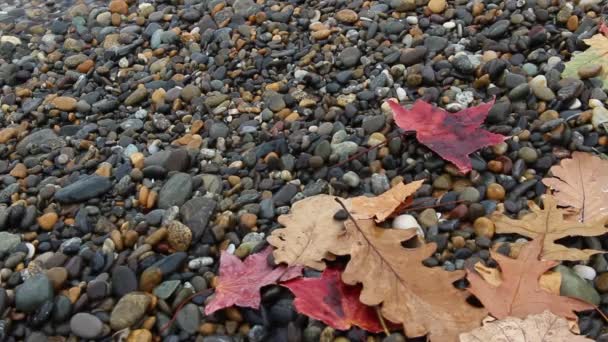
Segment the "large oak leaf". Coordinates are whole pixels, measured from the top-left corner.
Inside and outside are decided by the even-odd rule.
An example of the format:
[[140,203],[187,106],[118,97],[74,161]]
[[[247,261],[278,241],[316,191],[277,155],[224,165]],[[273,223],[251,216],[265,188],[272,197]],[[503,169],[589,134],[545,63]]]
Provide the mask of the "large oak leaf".
[[242,307],[259,308],[261,299],[260,290],[263,286],[277,283],[280,280],[289,280],[301,274],[301,267],[289,267],[281,266],[273,268],[268,265],[267,259],[273,249],[269,247],[261,252],[250,255],[243,262],[237,257],[226,252],[222,252],[220,259],[219,277],[214,296],[211,300],[205,307],[205,313],[208,315],[218,310],[234,305]]
[[548,310],[559,316],[573,320],[578,319],[574,312],[593,309],[593,305],[584,302],[573,298],[565,297],[550,293],[543,289],[539,282],[541,276],[550,269],[557,265],[556,261],[539,260],[542,247],[542,240],[533,240],[522,248],[516,260],[492,251],[492,256],[500,267],[502,280],[498,286],[485,281],[481,276],[467,269],[467,278],[470,283],[469,291],[477,297],[494,317],[501,319],[511,316],[523,318],[531,314],[537,314]]
[[436,251],[436,244],[428,244],[415,248],[404,248],[400,243],[412,239],[417,239],[415,229],[402,230],[398,229],[386,229],[377,227],[373,219],[366,220],[345,221],[345,230],[330,250],[335,255],[350,255],[350,259],[344,272],[342,278],[345,283],[353,285],[361,283],[363,287],[360,298],[362,303],[370,306],[381,305],[381,313],[386,319],[403,325],[406,335],[411,338],[429,334],[431,341],[456,341],[459,333],[470,330],[480,325],[482,318],[487,314],[484,309],[471,306],[466,301],[468,294],[455,288],[452,283],[463,277],[463,272],[449,272],[436,268],[426,268],[421,262]]
[[496,226],[496,233],[516,233],[534,239],[541,241],[542,245],[541,258],[548,260],[588,260],[591,255],[605,252],[598,250],[569,248],[563,245],[555,243],[556,240],[569,236],[594,236],[601,235],[608,232],[608,229],[604,228],[604,222],[606,222],[606,216],[600,217],[593,222],[587,222],[583,223],[564,220],[564,210],[558,209],[556,201],[554,197],[550,195],[545,195],[543,201],[545,209],[541,209],[532,202],[530,202],[530,208],[532,212],[526,216],[521,220],[512,219],[501,213],[493,215],[492,218]]
[[460,342],[567,342],[589,342],[594,341],[583,336],[573,334],[569,329],[568,321],[560,317],[553,314],[549,311],[544,311],[542,314],[530,315],[523,320],[516,317],[511,317],[486,323],[481,327],[460,335]]
[[542,179],[543,183],[551,188],[559,206],[570,207],[576,210],[575,218],[581,222],[591,222],[600,217],[608,217],[608,174],[605,170],[608,169],[608,161],[595,156],[593,154],[581,152],[574,152],[571,159],[563,159],[559,165],[554,165],[550,170],[553,177]]
[[[293,205],[289,214],[282,215],[277,219],[285,228],[274,230],[266,240],[276,248],[274,255],[276,262],[291,265],[301,265],[320,270],[325,268],[324,259],[331,260],[335,257],[328,251],[344,228],[343,221],[334,220],[334,214],[343,208],[335,201],[338,197],[322,194],[303,199]],[[401,207],[407,197],[411,195],[423,184],[422,180],[406,184],[400,183],[379,196],[371,197],[361,196],[346,200],[342,200],[355,217],[363,219],[375,218],[379,222],[383,221]]]
[[494,103],[494,100],[475,107],[471,107],[452,114],[440,108],[418,99],[410,110],[402,107],[394,101],[387,101],[393,112],[396,124],[402,129],[416,131],[417,140],[438,154],[443,158],[453,163],[463,173],[467,173],[473,168],[469,158],[470,154],[485,146],[495,145],[505,140],[505,136],[492,133],[480,127]]
[[342,282],[340,269],[326,268],[320,278],[298,278],[281,284],[292,291],[295,296],[294,304],[297,311],[310,317],[317,319],[338,330],[348,330],[354,325],[374,333],[384,331],[374,308],[362,304],[359,300],[361,290],[360,286],[347,285]]

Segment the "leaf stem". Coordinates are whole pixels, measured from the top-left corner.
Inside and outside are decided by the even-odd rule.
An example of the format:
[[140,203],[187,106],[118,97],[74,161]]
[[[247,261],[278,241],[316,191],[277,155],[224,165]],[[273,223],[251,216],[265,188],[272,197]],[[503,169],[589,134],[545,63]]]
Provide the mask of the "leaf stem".
[[174,313],[170,321],[165,324],[159,331],[159,335],[161,335],[169,328],[170,328],[177,318],[177,316],[184,306],[194,298],[200,295],[205,295],[209,294],[214,290],[211,288],[209,288],[193,294],[185,299],[179,304]]
[[374,306],[378,319],[383,329],[386,336],[388,336],[390,335],[390,331],[389,331],[385,321],[382,315],[381,314],[380,309],[378,305]]

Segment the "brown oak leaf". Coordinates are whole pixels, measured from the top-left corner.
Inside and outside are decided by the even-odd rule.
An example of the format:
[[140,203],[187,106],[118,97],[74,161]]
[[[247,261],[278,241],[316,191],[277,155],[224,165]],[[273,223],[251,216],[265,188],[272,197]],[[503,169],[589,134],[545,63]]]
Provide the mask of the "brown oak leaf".
[[492,256],[500,266],[502,281],[498,286],[488,283],[479,275],[467,269],[467,278],[470,283],[469,291],[477,297],[493,316],[499,319],[503,319],[509,316],[524,318],[528,315],[541,313],[545,310],[549,310],[559,316],[573,320],[577,318],[574,311],[583,311],[593,309],[594,306],[577,299],[557,295],[547,292],[540,286],[539,279],[547,271],[557,265],[558,261],[539,260],[542,247],[542,240],[533,240],[523,247],[517,259],[513,259],[498,253],[492,252]]
[[348,220],[344,222],[345,229],[330,250],[335,255],[351,255],[342,277],[343,282],[352,285],[362,283],[361,303],[371,306],[380,305],[381,314],[390,321],[402,324],[408,337],[416,337],[428,334],[432,341],[456,341],[459,334],[479,326],[487,312],[482,308],[476,308],[466,302],[467,293],[454,287],[452,283],[463,277],[463,272],[447,272],[441,269],[424,267],[422,261],[434,253],[437,247],[434,243],[423,245],[417,248],[404,248],[400,242],[418,238],[415,229],[387,229],[377,227],[373,219],[352,221]]
[[600,158],[589,153],[579,152],[574,152],[571,159],[565,159],[561,161],[559,165],[555,165],[549,170],[554,177],[542,179],[543,183],[551,189],[560,206],[573,208],[576,212],[574,218],[581,222],[590,222],[600,217],[608,217],[608,179],[608,173],[604,171],[608,168],[608,161]]
[[[542,289],[550,293],[558,295],[560,294],[560,289],[562,278],[561,273],[554,271],[548,271],[540,276],[539,280],[539,284]],[[475,271],[488,283],[493,286],[498,287],[502,282],[502,276],[497,268],[491,268],[484,265],[480,262],[477,262],[474,266]]]
[[378,196],[373,197],[359,196],[351,199],[352,207],[350,211],[353,216],[357,219],[365,219],[374,218],[379,223],[384,221],[394,213],[404,202],[406,198],[416,192],[424,182],[424,180],[420,180],[405,184],[401,182],[389,190]]
[[564,319],[551,313],[547,310],[539,314],[530,315],[523,319],[515,317],[511,317],[486,323],[482,326],[471,331],[460,335],[460,342],[503,342],[507,341],[512,342],[589,342],[594,341],[583,336],[573,334],[569,329],[568,322]]
[[[343,208],[334,200],[338,197],[323,194],[306,198],[293,204],[290,214],[282,215],[277,219],[285,228],[274,230],[267,240],[271,245],[275,247],[274,256],[277,262],[289,265],[300,265],[310,267],[319,270],[324,270],[326,266],[322,259],[333,260],[334,256],[328,251],[344,228],[343,221],[334,220],[334,214]],[[375,197],[360,196],[349,200],[342,200],[350,212],[356,213],[356,217],[368,219],[375,218],[380,221],[384,220],[397,210],[404,202],[407,197],[411,195],[422,185],[423,181],[417,181],[406,184],[400,183],[384,193]]]
[[328,252],[329,249],[343,229],[343,222],[333,219],[335,213],[343,208],[335,201],[336,197],[322,194],[306,198],[297,202],[292,206],[289,214],[279,216],[278,222],[287,228],[275,229],[267,239],[268,243],[276,248],[273,254],[276,262],[291,265],[302,265],[318,270],[324,270],[326,266],[323,259],[333,260],[334,256]]
[[604,253],[604,251],[588,249],[581,250],[575,248],[571,248],[555,243],[556,240],[569,236],[597,236],[608,232],[608,229],[604,228],[604,224],[607,216],[599,217],[593,222],[587,222],[583,223],[564,220],[564,210],[557,208],[557,204],[555,198],[550,195],[545,195],[543,201],[545,209],[541,209],[531,201],[529,206],[532,212],[521,220],[512,219],[501,213],[495,214],[492,218],[496,226],[496,233],[516,233],[533,239],[537,239],[542,242],[542,251],[541,255],[542,259],[551,260],[567,260],[571,261],[580,260],[588,260],[590,256],[599,253]]

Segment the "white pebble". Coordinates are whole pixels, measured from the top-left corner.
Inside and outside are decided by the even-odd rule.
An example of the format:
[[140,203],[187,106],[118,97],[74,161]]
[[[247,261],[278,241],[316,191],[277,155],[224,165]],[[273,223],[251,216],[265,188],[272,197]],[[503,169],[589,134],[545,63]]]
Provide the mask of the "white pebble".
[[447,21],[449,22],[445,22],[443,25],[444,28],[450,30],[456,27],[456,23],[452,21]]
[[129,66],[129,62],[127,58],[125,57],[124,57],[119,60],[119,66],[122,68],[127,68]]
[[415,16],[408,16],[406,19],[407,23],[411,25],[415,25],[418,24],[418,18]]
[[400,87],[399,86],[396,90],[397,97],[400,102],[406,101],[408,99],[407,94],[404,88]]
[[138,119],[145,119],[147,117],[148,111],[142,108],[141,108],[135,112],[134,116]]
[[579,276],[584,279],[590,280],[594,280],[597,274],[595,270],[591,267],[586,265],[575,265],[573,268],[574,272]]
[[412,228],[416,229],[416,233],[423,239],[425,235],[423,230],[417,221],[412,215],[404,214],[405,215],[400,215],[394,218],[392,226],[397,229],[412,229]]
[[27,257],[25,258],[29,259],[32,259],[34,255],[36,250],[33,244],[32,244],[28,242],[28,243],[25,244],[28,250]]
[[192,260],[188,262],[188,268],[192,270],[197,270],[201,268],[202,267],[212,265],[214,261],[213,258],[209,257],[200,257]]
[[570,105],[569,109],[574,110],[574,109],[578,109],[580,108],[582,104],[580,100],[577,97],[571,105]]
[[211,159],[216,156],[216,151],[213,149],[208,148],[204,148],[200,150],[200,152],[201,156],[206,159]]
[[597,99],[590,99],[588,103],[589,107],[593,108],[598,107],[604,107],[603,103],[599,100]]
[[228,247],[227,246],[226,252],[230,254],[234,254],[235,250],[236,250],[236,246],[235,245],[231,243]]

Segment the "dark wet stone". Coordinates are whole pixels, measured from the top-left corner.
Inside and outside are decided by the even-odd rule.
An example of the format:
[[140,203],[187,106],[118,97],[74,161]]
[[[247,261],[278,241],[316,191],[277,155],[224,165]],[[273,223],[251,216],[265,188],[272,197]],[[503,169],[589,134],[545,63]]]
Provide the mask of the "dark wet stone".
[[211,218],[215,211],[218,203],[212,199],[204,197],[198,197],[190,200],[180,207],[180,214],[182,223],[183,223],[191,229],[193,237],[193,241],[198,241],[203,235]]
[[35,146],[39,149],[42,148],[47,147],[51,150],[55,150],[63,147],[67,144],[63,139],[57,136],[53,130],[49,129],[42,129],[32,133],[27,136],[20,141],[16,146],[16,150],[19,154],[24,156],[28,154],[28,152],[32,151],[33,146]]
[[57,191],[54,196],[57,201],[65,203],[75,203],[85,201],[89,199],[98,197],[102,195],[112,188],[112,182],[108,178],[96,175],[91,175],[82,178],[75,182]]
[[15,290],[15,305],[17,310],[29,313],[34,311],[40,307],[44,303],[53,299],[54,293],[52,284],[47,276],[43,274],[39,274],[29,278]]
[[168,179],[161,189],[158,196],[158,208],[165,209],[175,205],[180,206],[186,202],[190,198],[192,190],[192,179],[190,175],[185,173],[176,173]]

